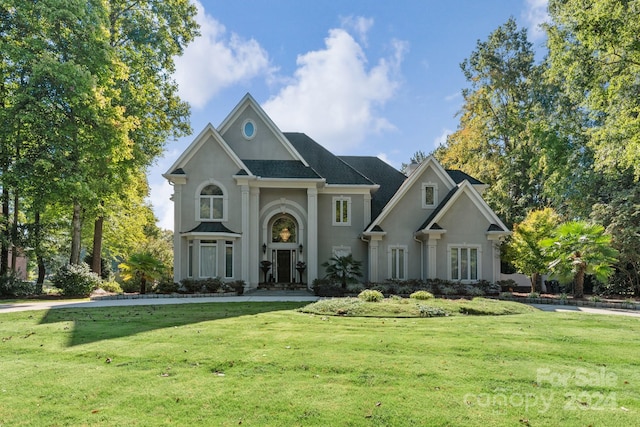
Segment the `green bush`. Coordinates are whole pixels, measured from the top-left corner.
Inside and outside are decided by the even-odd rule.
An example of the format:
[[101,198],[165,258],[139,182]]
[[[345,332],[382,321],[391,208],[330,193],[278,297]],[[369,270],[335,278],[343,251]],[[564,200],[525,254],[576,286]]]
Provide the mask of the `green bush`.
[[34,283],[23,281],[13,272],[10,272],[0,277],[0,296],[20,297],[29,296],[35,294],[36,288]]
[[232,282],[225,284],[225,288],[230,290],[234,292],[238,295],[243,295],[246,284],[243,280],[237,280]]
[[435,295],[427,291],[422,290],[414,292],[410,296],[410,298],[418,300],[426,300],[433,299]]
[[205,291],[208,293],[215,293],[220,291],[221,290],[225,291],[224,287],[225,288],[224,284],[220,278],[216,277],[217,278],[208,278],[201,281],[202,285],[200,288],[204,287]]
[[67,264],[60,268],[52,278],[52,282],[57,288],[61,289],[62,293],[67,296],[86,296],[90,295],[92,291],[100,286],[101,280],[99,276],[91,271],[89,267],[85,262],[80,264]]
[[180,285],[176,283],[170,278],[164,278],[156,284],[156,285],[152,290],[156,293],[163,294],[168,294],[177,293],[179,289]]
[[384,300],[384,296],[380,291],[367,289],[363,291],[358,295],[358,298],[364,301],[371,302],[378,302]]
[[440,317],[447,316],[448,314],[445,310],[439,307],[426,306],[424,305],[418,304],[418,310],[421,318],[422,317]]
[[123,290],[119,283],[118,283],[114,281],[104,281],[100,286],[104,291],[114,293],[123,293]]
[[315,295],[323,297],[340,297],[344,295],[344,291],[339,283],[334,283],[327,279],[315,279],[312,283],[312,287]]
[[187,293],[195,293],[202,292],[203,286],[204,285],[202,281],[203,280],[189,279],[183,279],[181,282],[182,287],[186,290]]

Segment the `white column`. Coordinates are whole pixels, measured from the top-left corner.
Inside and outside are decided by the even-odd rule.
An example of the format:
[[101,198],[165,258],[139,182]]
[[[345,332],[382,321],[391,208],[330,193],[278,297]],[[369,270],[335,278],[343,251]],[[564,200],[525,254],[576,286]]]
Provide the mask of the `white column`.
[[261,246],[263,242],[260,241],[259,226],[260,191],[260,189],[256,187],[250,189],[249,213],[249,232],[247,238],[249,242],[249,255],[248,259],[249,267],[249,283],[251,287],[257,287],[259,282],[260,273],[259,266]]
[[370,193],[368,193],[364,195],[364,226],[366,227],[371,221],[371,202],[372,198]]
[[369,281],[373,283],[379,282],[378,281],[379,270],[378,267],[379,260],[378,257],[379,241],[373,235],[369,243]]
[[250,230],[249,185],[241,185],[241,213],[242,217],[241,224],[241,231],[242,235],[241,242],[241,275],[240,279],[249,285],[250,283],[249,267],[250,265],[248,261],[250,259],[249,246],[251,241]]
[[437,239],[431,236],[430,236],[428,240],[427,257],[427,267],[428,273],[427,277],[430,279],[437,279],[437,271],[436,267],[437,259]]
[[308,220],[307,229],[307,241],[306,245],[307,251],[307,279],[308,287],[311,287],[312,283],[318,276],[318,238],[317,234],[318,224],[317,225],[318,217],[318,193],[317,188],[307,188],[307,216]]
[[182,258],[181,256],[184,249],[182,244],[181,233],[182,192],[182,184],[173,184],[174,192],[171,198],[174,204],[174,228],[173,241],[174,263],[174,282],[178,283],[183,279],[182,270]]

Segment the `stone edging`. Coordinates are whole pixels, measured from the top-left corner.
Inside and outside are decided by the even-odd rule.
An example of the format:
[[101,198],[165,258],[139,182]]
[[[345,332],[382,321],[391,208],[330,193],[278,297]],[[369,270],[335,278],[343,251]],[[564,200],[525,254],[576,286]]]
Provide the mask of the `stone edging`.
[[90,296],[90,301],[111,300],[118,300],[141,299],[150,299],[173,298],[192,298],[215,297],[219,297],[238,296],[237,292],[226,292],[224,293],[209,293],[187,294],[181,294],[177,293],[169,294],[128,294],[106,295],[94,295]]
[[497,297],[498,300],[511,301],[529,304],[540,304],[559,305],[580,306],[596,308],[632,310],[636,311],[640,310],[640,303],[612,302],[603,301],[599,302],[584,300],[577,300],[569,299],[565,300],[546,298],[530,298],[526,297],[522,298],[512,297]]

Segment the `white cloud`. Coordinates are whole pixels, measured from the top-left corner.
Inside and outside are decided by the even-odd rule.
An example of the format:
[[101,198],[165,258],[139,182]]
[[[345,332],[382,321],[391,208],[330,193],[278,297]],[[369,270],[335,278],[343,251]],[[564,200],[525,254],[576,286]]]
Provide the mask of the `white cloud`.
[[528,25],[529,29],[529,35],[532,40],[540,40],[545,37],[545,33],[540,25],[549,21],[549,16],[547,12],[548,0],[526,0],[526,8],[524,12],[524,18]]
[[393,96],[399,84],[397,77],[407,47],[405,42],[392,41],[392,54],[387,58],[380,58],[376,65],[368,68],[368,61],[362,48],[346,30],[333,28],[325,40],[325,48],[298,56],[297,61],[297,68],[290,83],[264,104],[264,109],[281,129],[287,131],[303,131],[330,150],[341,154],[361,143],[368,134],[395,129],[393,125],[376,111],[381,107]]
[[451,129],[443,128],[439,136],[434,139],[434,148],[436,148],[440,146],[445,144],[447,140],[447,137],[455,131],[449,130]]
[[257,76],[270,73],[269,58],[267,53],[255,39],[246,40],[234,33],[228,35],[224,26],[205,12],[203,6],[196,1],[198,12],[196,19],[200,26],[201,35],[186,47],[183,55],[176,58],[176,65],[175,78],[179,86],[179,96],[197,109],[203,108],[211,98],[224,88]]
[[173,203],[170,199],[173,193],[173,188],[166,179],[162,179],[162,181],[149,182],[150,190],[149,196],[148,198],[152,205],[155,214],[157,218],[157,226],[163,229],[173,230],[174,226],[174,208]]
[[341,18],[342,25],[345,29],[354,31],[356,35],[362,44],[366,47],[368,43],[367,33],[374,23],[374,18],[367,18],[359,16],[350,16]]

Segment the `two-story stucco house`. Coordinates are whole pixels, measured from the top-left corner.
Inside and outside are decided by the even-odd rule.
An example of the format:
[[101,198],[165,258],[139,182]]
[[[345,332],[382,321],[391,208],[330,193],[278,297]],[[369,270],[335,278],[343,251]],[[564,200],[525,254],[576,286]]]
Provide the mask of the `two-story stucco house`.
[[[303,133],[283,133],[248,93],[217,128],[208,124],[164,176],[174,187],[173,199],[175,211],[174,239],[175,279],[219,277],[225,280],[244,280],[249,288],[255,288],[264,280],[287,283],[301,280],[308,284],[325,274],[322,264],[334,255],[350,254],[363,263],[364,282],[379,282],[389,279],[421,279],[436,278],[467,282],[481,280],[499,281],[500,267],[499,241],[510,232],[481,197],[485,185],[460,171],[447,171],[432,157],[427,158],[407,176],[375,157],[334,155]],[[272,262],[271,269],[265,274],[260,267],[263,260]],[[306,266],[301,278],[296,268],[297,262],[304,262]]]

